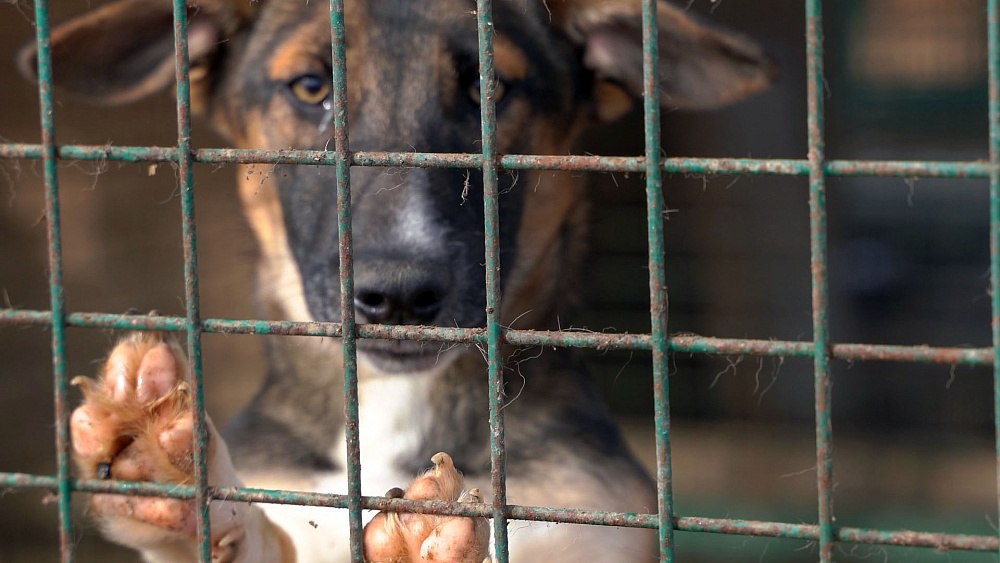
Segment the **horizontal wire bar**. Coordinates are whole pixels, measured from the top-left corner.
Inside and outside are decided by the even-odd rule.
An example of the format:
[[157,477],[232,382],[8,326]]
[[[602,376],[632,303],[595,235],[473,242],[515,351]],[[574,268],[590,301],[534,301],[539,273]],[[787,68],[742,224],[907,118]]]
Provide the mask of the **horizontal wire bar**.
[[[992,366],[993,348],[938,347],[926,345],[889,345],[842,343],[832,345],[833,358],[846,361],[884,361],[976,366]],[[813,342],[752,339],[732,339],[684,334],[672,336],[668,341],[672,352],[717,355],[737,355],[791,357],[811,357],[814,353]],[[564,348],[589,348],[601,351],[616,350],[651,350],[650,334],[625,334],[576,331],[539,331],[510,329],[503,332],[505,342],[518,346],[550,346]],[[205,333],[340,337],[341,323],[320,322],[214,319],[202,319],[202,329]],[[421,341],[474,344],[486,343],[486,334],[483,328],[467,328],[362,324],[357,326],[358,337],[374,339],[403,339]],[[91,313],[69,313],[65,323],[71,327],[180,332],[185,330],[185,317]],[[0,326],[50,326],[51,312],[36,310],[0,309]]]
[[[988,179],[992,165],[984,161],[894,161],[833,160],[825,162],[824,171],[827,176],[958,178]],[[809,162],[804,159],[684,158],[665,158],[662,169],[668,173],[719,175],[739,174],[809,176]],[[508,154],[500,157],[499,167],[505,169],[623,172],[643,172],[646,158],[635,156],[562,155],[556,156]],[[279,150],[206,148],[193,151],[193,162],[209,163],[336,165],[335,151],[283,149]],[[351,165],[432,168],[481,168],[482,154],[355,151],[350,154]],[[68,160],[90,160],[138,163],[178,162],[178,150],[173,147],[87,145],[59,145],[58,158]],[[41,144],[7,143],[0,145],[0,159],[43,159],[44,148]]]
[[[1000,549],[1000,538],[993,536],[923,532],[902,530],[885,530],[836,526],[835,535],[838,541],[857,543],[909,547],[924,547],[943,550],[994,551]],[[819,534],[817,525],[705,517],[680,516],[674,518],[674,527],[677,531],[809,540],[816,540]],[[507,515],[509,519],[656,529],[658,524],[656,515],[515,505],[507,505]],[[212,499],[245,502],[298,505],[335,508],[347,508],[348,495],[231,487],[210,487],[209,492]],[[488,518],[493,515],[493,507],[480,503],[458,503],[363,496],[362,503],[363,509]],[[78,480],[70,482],[74,491],[96,493],[119,494],[187,499],[193,498],[195,491],[193,486],[154,483],[95,480]],[[21,490],[57,490],[59,479],[53,476],[0,472],[0,488],[15,492]]]
[[[833,533],[835,539],[840,542],[907,547],[923,547],[941,550],[996,551],[1000,546],[1000,538],[993,536],[923,532],[903,530],[883,530],[834,526]],[[812,524],[798,524],[732,519],[693,517],[677,517],[675,521],[675,528],[681,531],[810,540],[814,541],[819,539],[819,526]]]

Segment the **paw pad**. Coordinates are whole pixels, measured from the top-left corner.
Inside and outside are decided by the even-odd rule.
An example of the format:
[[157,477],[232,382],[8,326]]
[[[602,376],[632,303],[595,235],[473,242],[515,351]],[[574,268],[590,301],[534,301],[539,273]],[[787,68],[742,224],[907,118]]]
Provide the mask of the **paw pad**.
[[[381,512],[364,529],[365,558],[372,563],[440,562],[445,563],[481,563],[488,560],[489,527],[487,519],[436,515]],[[478,488],[462,493],[464,481],[448,453],[439,453],[432,457],[434,467],[415,480],[401,496],[398,488],[388,491],[387,497],[420,500],[437,500],[480,503],[481,499]]]
[[77,465],[83,478],[116,479],[181,483],[190,481],[192,449],[191,432],[192,424],[190,390],[184,379],[186,368],[184,356],[177,344],[157,334],[136,333],[125,338],[113,350],[97,380],[81,376],[73,379],[72,383],[80,388],[84,397],[84,403],[74,411],[71,420],[72,441]]

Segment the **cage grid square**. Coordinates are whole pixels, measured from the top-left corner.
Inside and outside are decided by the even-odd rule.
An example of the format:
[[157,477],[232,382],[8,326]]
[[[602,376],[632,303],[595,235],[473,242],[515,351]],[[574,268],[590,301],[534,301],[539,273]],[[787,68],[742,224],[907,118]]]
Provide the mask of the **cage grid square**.
[[[1000,0],[988,0],[989,162],[827,160],[825,156],[822,0],[805,0],[808,156],[803,159],[669,158],[661,156],[656,33],[656,0],[643,0],[644,102],[645,154],[633,157],[514,155],[497,153],[491,0],[476,0],[480,59],[482,152],[473,154],[355,151],[349,148],[343,0],[330,0],[335,133],[333,150],[247,150],[227,148],[192,149],[186,0],[173,0],[177,99],[177,145],[172,147],[56,145],[47,0],[35,0],[42,140],[39,144],[0,143],[0,159],[31,159],[43,161],[49,253],[49,310],[0,309],[0,325],[39,325],[51,329],[58,472],[54,475],[0,473],[0,489],[46,489],[58,493],[61,560],[74,560],[70,500],[74,492],[97,492],[195,499],[202,561],[211,561],[209,503],[214,499],[321,506],[349,510],[352,559],[362,561],[361,510],[399,510],[492,518],[496,560],[507,562],[507,521],[519,519],[658,529],[661,561],[674,561],[674,530],[683,531],[815,540],[820,561],[833,561],[833,548],[838,542],[894,545],[1000,553],[998,536],[857,528],[834,523],[830,361],[868,360],[992,366],[994,374],[994,420],[997,451],[1000,456],[1000,292],[991,292],[993,346],[988,348],[935,347],[831,342],[828,332],[826,178],[833,176],[879,176],[990,179],[990,287],[1000,286]],[[517,346],[537,345],[646,351],[652,355],[656,433],[658,513],[622,513],[511,505],[506,503],[500,346],[504,342]],[[647,335],[518,330],[500,326],[497,170],[568,170],[641,172],[646,180],[651,331]],[[802,524],[679,515],[674,513],[671,476],[668,355],[675,352],[717,355],[804,356],[814,360],[816,454],[817,524]],[[692,336],[668,336],[663,225],[663,175],[675,173],[718,175],[789,175],[809,178],[809,194],[813,340],[809,341],[754,340]],[[193,166],[206,163],[325,164],[336,168],[343,318],[341,323],[200,318]],[[207,443],[200,343],[205,333],[340,337],[344,346],[349,465],[346,495],[208,486],[206,460]],[[484,327],[470,329],[416,326],[358,325],[354,319],[349,170],[352,166],[469,168],[483,171],[485,219],[487,321]],[[356,347],[357,338],[401,339],[480,344],[487,350],[493,499],[488,505],[474,505],[361,496]],[[195,399],[195,485],[186,486],[73,479],[70,475],[68,389],[65,348],[67,327],[185,332]],[[176,164],[182,211],[186,310],[184,317],[70,312],[64,302],[57,162],[64,159]]]

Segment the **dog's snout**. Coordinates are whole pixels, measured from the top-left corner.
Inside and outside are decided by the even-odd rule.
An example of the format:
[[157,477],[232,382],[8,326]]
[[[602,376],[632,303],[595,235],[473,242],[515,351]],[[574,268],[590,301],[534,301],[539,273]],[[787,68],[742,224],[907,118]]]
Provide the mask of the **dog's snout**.
[[383,262],[376,264],[362,266],[356,271],[355,308],[361,322],[384,324],[432,324],[443,308],[447,297],[447,285],[445,280],[433,270]]

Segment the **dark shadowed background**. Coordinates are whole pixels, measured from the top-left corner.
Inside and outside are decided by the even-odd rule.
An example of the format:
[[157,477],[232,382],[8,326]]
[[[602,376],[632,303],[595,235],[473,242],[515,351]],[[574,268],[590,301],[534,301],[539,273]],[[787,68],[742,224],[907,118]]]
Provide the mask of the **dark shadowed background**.
[[[834,361],[835,507],[838,525],[994,534],[997,514],[991,371],[966,367]],[[983,180],[829,179],[831,334],[834,342],[990,346],[988,185]],[[987,158],[985,11],[983,0],[859,0],[826,4],[828,158],[971,160]],[[811,360],[677,355],[671,363],[675,508],[681,514],[809,523],[817,520]],[[670,332],[724,337],[794,340],[811,339],[807,179],[784,177],[675,177],[666,182]],[[60,167],[67,310],[119,313],[131,308],[183,315],[183,287],[179,205],[172,166],[62,161]],[[698,114],[665,113],[664,148],[672,156],[805,158],[804,14],[799,0],[691,0],[693,9],[761,40],[780,62],[782,77],[775,89],[728,110]],[[581,309],[564,327],[638,332],[649,331],[642,178],[594,174],[589,178],[596,203]],[[0,327],[0,470],[47,474],[55,471],[49,333],[47,329]],[[231,168],[199,165],[196,174],[203,317],[250,318],[254,245],[239,209]],[[46,251],[40,162],[0,160],[0,302],[4,308],[48,309]],[[57,133],[60,144],[172,145],[176,135],[173,100],[167,94],[123,108],[94,108],[57,94]],[[18,48],[33,37],[32,8],[25,0],[0,4],[0,142],[39,142],[36,89],[18,76],[13,62]],[[587,360],[642,456],[652,464],[650,364],[647,354],[587,352]],[[222,424],[247,400],[261,375],[260,337],[205,335],[204,371],[209,413]],[[56,507],[41,493],[0,491],[0,562],[57,561]],[[800,541],[679,534],[680,561],[815,561],[815,545]],[[640,117],[634,116],[596,132],[578,149],[583,154],[642,155]],[[838,560],[995,561],[996,556],[897,548],[838,546]],[[68,330],[69,374],[92,374],[114,336],[106,331]],[[80,511],[77,530],[80,561],[136,560],[105,545]],[[91,7],[85,2],[53,1],[54,23]],[[226,146],[206,127],[197,127],[193,141],[198,148]]]

